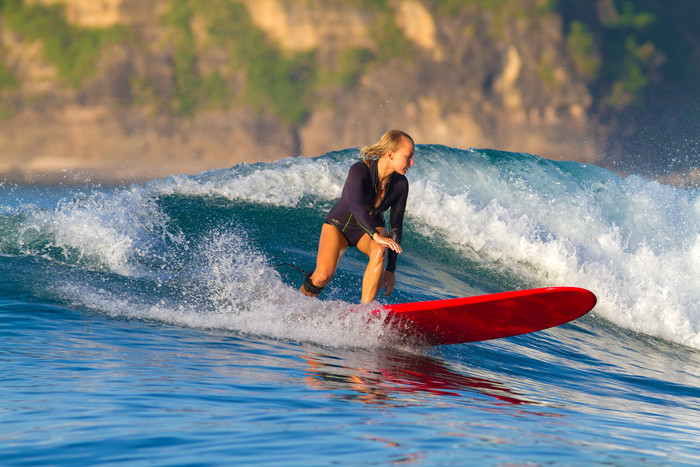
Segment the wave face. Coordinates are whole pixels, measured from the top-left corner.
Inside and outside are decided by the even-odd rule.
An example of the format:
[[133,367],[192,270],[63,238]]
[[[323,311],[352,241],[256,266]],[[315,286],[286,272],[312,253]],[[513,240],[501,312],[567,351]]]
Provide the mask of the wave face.
[[[293,263],[307,270],[313,269],[320,226],[330,205],[339,197],[349,166],[359,159],[356,148],[312,158],[290,158],[271,164],[244,164],[191,176],[177,176],[127,188],[45,193],[14,191],[14,202],[0,207],[0,253],[14,273],[5,293],[33,297],[113,316],[161,321],[200,328],[214,328],[328,345],[371,347],[385,344],[391,339],[379,325],[358,320],[350,311],[359,300],[364,258],[349,250],[322,301],[305,298],[296,292],[304,276],[282,263]],[[402,253],[397,271],[398,285],[392,302],[434,299],[546,286],[578,286],[592,290],[600,300],[592,315],[616,327],[700,349],[700,200],[697,190],[684,190],[636,177],[623,178],[593,165],[545,160],[536,156],[491,150],[463,150],[431,145],[418,147],[414,167],[409,171],[410,189]]]

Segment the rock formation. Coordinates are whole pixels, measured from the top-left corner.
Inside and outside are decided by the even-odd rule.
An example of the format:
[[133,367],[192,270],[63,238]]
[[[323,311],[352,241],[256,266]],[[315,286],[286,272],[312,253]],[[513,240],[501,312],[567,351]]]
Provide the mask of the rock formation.
[[[488,8],[481,2],[437,0],[389,0],[372,4],[345,0],[214,0],[201,3],[185,0],[6,0],[0,12],[0,173],[19,178],[54,170],[86,171],[100,177],[121,179],[150,178],[230,166],[239,162],[269,161],[296,155],[314,157],[330,151],[368,144],[389,128],[403,128],[420,143],[434,143],[463,148],[485,147],[537,154],[548,158],[600,162],[611,134],[596,107],[595,80],[572,55],[567,29],[573,23],[547,2],[539,0],[503,0]],[[67,36],[65,49],[51,52],[45,32],[29,23],[40,16]],[[81,37],[85,44],[99,44],[93,58],[79,49]]]

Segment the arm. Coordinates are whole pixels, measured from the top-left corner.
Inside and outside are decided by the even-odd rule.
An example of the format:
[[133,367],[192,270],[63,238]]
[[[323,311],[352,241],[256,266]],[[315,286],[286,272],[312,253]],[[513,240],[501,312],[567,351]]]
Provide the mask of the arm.
[[396,283],[395,274],[396,265],[398,254],[402,251],[400,245],[402,234],[403,219],[408,193],[408,184],[406,184],[404,193],[401,194],[391,208],[390,224],[391,234],[391,238],[395,243],[398,248],[389,250],[388,255],[388,262],[381,281],[381,285],[386,289],[385,296],[390,295],[393,291]]
[[[395,243],[401,245],[403,221],[408,195],[408,182],[406,181],[402,191],[391,208],[390,223],[390,236]],[[387,272],[394,273],[396,268],[397,257],[400,252],[400,247],[398,252],[391,249],[388,254],[388,263],[386,269]]]
[[372,182],[367,169],[364,163],[353,164],[350,170],[344,186],[342,196],[347,202],[351,212],[360,226],[372,237],[376,232],[364,202],[364,194],[365,190],[372,190],[370,197],[373,193]]

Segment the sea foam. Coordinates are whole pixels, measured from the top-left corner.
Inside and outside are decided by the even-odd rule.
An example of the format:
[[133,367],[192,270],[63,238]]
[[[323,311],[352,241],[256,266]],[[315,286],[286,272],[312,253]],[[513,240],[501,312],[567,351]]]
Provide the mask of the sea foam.
[[[623,178],[593,165],[545,160],[536,156],[491,150],[459,150],[442,146],[418,146],[414,166],[409,170],[410,190],[404,239],[414,235],[434,239],[446,255],[455,255],[530,286],[578,286],[592,290],[600,300],[593,313],[625,329],[700,348],[700,199],[697,190],[684,190],[634,176]],[[221,327],[282,338],[337,343],[338,328],[328,322],[348,320],[350,304],[309,300],[284,282],[270,263],[270,255],[245,233],[247,229],[224,217],[210,219],[218,227],[197,238],[187,231],[190,227],[170,217],[164,199],[171,197],[176,205],[186,199],[220,199],[228,203],[245,203],[260,207],[262,219],[251,230],[265,229],[265,206],[324,212],[340,195],[349,166],[358,160],[357,150],[347,150],[316,158],[289,158],[272,164],[244,164],[191,176],[176,176],[111,192],[93,192],[59,203],[55,209],[26,208],[11,214],[19,225],[0,243],[6,251],[46,257],[153,283],[182,283],[184,292],[158,299],[158,291],[140,298],[129,288],[116,293],[98,284],[66,282],[64,289],[74,301],[81,297],[90,308],[205,327]],[[368,334],[361,324],[346,333],[347,341],[375,345],[381,332],[378,328]],[[297,242],[280,231],[280,242],[293,249]],[[432,275],[430,271],[414,270],[415,275]]]

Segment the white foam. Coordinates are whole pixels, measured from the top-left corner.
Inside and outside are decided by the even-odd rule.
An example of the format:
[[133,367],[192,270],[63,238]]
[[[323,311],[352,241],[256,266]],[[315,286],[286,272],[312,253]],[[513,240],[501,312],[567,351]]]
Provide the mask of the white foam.
[[95,264],[122,275],[138,275],[148,273],[136,260],[148,256],[150,260],[159,259],[167,262],[164,244],[180,242],[179,238],[167,229],[169,219],[157,207],[155,197],[147,190],[135,186],[113,194],[97,192],[65,202],[61,202],[55,210],[32,210],[22,225],[19,246],[25,253],[37,253],[25,239],[43,234],[52,239],[47,247],[61,249],[66,257],[73,257],[73,262],[86,262]]
[[349,165],[347,162],[339,162],[328,158],[310,159],[302,157],[294,157],[271,164],[257,164],[253,165],[241,164],[229,169],[207,172],[199,176],[178,176],[150,183],[149,187],[161,194],[177,194],[191,196],[203,196],[222,197],[227,199],[285,206],[297,206],[302,199],[310,196],[321,199],[334,199],[340,196]]
[[[700,197],[697,191],[685,191],[636,177],[622,178],[591,165],[551,162],[532,156],[486,151],[461,151],[440,147],[418,147],[415,166],[408,172],[411,188],[407,213],[412,227],[423,233],[442,238],[450,249],[483,265],[539,286],[578,286],[590,289],[600,298],[595,313],[625,328],[700,348]],[[241,165],[196,176],[173,177],[107,195],[96,193],[61,205],[53,211],[32,210],[21,228],[20,243],[32,232],[47,232],[53,237],[52,246],[76,253],[117,274],[142,277],[157,274],[153,267],[142,267],[141,260],[165,264],[174,249],[187,247],[158,206],[157,198],[168,195],[214,197],[291,207],[320,207],[339,197],[350,164],[357,160],[355,150],[315,159],[292,158],[272,164]],[[380,329],[369,332],[346,315],[349,304],[308,300],[282,282],[276,272],[267,265],[264,252],[255,251],[241,232],[220,232],[203,242],[194,256],[202,261],[200,275],[201,289],[212,291],[206,298],[194,295],[162,303],[115,292],[80,289],[89,304],[109,310],[200,327],[220,327],[255,334],[327,343],[344,342],[369,346],[378,343]]]
[[[431,235],[437,232],[463,254],[542,286],[556,285],[585,287],[594,291],[599,299],[598,314],[625,328],[700,348],[700,254],[700,201],[697,192],[680,190],[636,177],[623,178],[591,165],[547,161],[535,156],[433,147],[419,148],[415,166],[409,173],[411,192],[407,214],[418,228]],[[348,167],[356,159],[349,153],[342,159],[288,159],[282,163],[260,166],[248,172],[236,169],[235,174],[219,172],[210,177],[194,192],[296,207],[306,195],[326,201],[338,198]]]
[[[697,192],[680,190],[636,177],[623,179],[591,166],[545,162],[535,157],[513,155],[512,167],[485,164],[478,153],[464,154],[459,164],[428,168],[428,177],[415,177],[411,184],[410,212],[425,228],[442,235],[448,243],[466,255],[479,258],[492,267],[506,269],[519,277],[528,277],[541,286],[565,285],[586,287],[595,292],[599,299],[598,314],[625,328],[700,348],[700,199]],[[467,180],[462,186],[454,180]]]
[[138,295],[129,289],[122,292],[97,289],[90,283],[78,283],[74,280],[61,286],[61,295],[80,306],[92,308],[116,317],[136,318],[202,329],[230,330],[245,334],[331,346],[372,348],[391,344],[394,338],[382,323],[381,315],[369,320],[369,313],[374,307],[370,305],[358,306],[339,301],[323,301],[307,297],[283,283],[277,272],[265,262],[264,255],[252,248],[243,232],[216,232],[202,241],[198,255],[204,262],[178,278],[182,283],[182,294],[174,297],[161,297],[151,294]]

